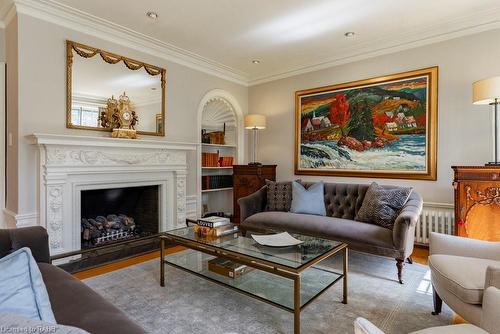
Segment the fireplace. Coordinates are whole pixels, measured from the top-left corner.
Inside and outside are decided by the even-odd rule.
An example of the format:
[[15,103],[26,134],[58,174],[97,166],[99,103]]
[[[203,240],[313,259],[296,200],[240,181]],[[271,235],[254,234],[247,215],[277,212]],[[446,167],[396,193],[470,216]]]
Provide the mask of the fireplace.
[[141,186],[102,189],[82,190],[80,210],[81,222],[81,249],[87,249],[107,245],[129,239],[138,239],[154,235],[159,232],[160,216],[160,187],[156,184],[155,185]]
[[[134,140],[100,137],[58,135],[47,134],[34,134],[28,139],[39,148],[39,190],[38,195],[39,207],[38,224],[46,228],[49,235],[50,256],[59,257],[58,264],[97,255],[101,258],[109,252],[116,250],[123,257],[132,256],[132,248],[152,240],[157,240],[156,233],[185,226],[186,213],[187,153],[197,149],[197,144],[179,143],[146,139]],[[89,239],[89,230],[82,245],[82,218],[96,220],[97,216],[104,223],[103,216],[107,220],[109,215],[110,220],[119,218],[123,220],[127,219],[126,227],[117,225],[110,231],[110,235],[94,235],[95,239]],[[109,245],[99,247],[103,242],[113,242]],[[132,232],[132,240],[116,240],[131,237]],[[154,234],[150,237],[140,237],[150,233]]]

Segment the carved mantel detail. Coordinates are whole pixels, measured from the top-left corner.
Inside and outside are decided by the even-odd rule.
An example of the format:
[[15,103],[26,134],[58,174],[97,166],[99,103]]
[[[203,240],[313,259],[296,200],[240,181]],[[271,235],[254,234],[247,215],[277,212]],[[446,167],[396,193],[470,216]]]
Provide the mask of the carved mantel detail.
[[174,152],[164,149],[159,149],[151,150],[147,152],[143,152],[139,149],[129,150],[122,152],[116,152],[116,150],[108,149],[91,150],[85,149],[77,149],[62,146],[60,147],[46,147],[46,164],[49,166],[61,166],[92,165],[96,166],[105,165],[151,165],[174,164],[186,164],[186,155],[182,152]]

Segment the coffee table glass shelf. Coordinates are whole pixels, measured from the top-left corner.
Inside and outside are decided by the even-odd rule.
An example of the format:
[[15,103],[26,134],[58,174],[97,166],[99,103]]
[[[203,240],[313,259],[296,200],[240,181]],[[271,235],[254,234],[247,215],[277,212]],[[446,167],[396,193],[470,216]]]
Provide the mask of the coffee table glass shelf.
[[[193,227],[187,227],[166,232],[160,237],[161,251],[161,273],[160,282],[161,286],[165,286],[165,263],[227,287],[285,310],[294,313],[294,333],[300,333],[300,311],[334,284],[342,280],[343,284],[343,291],[342,302],[347,304],[347,275],[348,257],[347,244],[330,240],[296,234],[291,234],[296,238],[303,241],[302,245],[282,248],[267,247],[259,245],[250,236],[251,232],[247,232],[247,237],[243,236],[240,232],[215,239],[200,236],[194,232]],[[208,261],[216,257],[224,258],[250,266],[259,270],[250,271],[238,278],[230,278],[213,272],[208,269]],[[342,254],[343,258],[343,272],[339,273],[330,269],[319,266],[320,262],[337,253]],[[186,247],[186,250],[165,256],[165,246],[167,242],[173,243]]]

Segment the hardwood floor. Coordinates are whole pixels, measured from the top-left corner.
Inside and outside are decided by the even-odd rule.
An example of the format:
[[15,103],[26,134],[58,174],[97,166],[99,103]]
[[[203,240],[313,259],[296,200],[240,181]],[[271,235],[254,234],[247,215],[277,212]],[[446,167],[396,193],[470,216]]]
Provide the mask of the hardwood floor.
[[417,246],[414,249],[412,256],[413,261],[417,263],[427,265],[428,263],[428,261],[429,251],[427,247]]
[[[160,257],[160,251],[156,251],[131,258],[126,259],[83,271],[73,274],[73,276],[81,280],[100,275],[116,270],[120,269]],[[166,254],[171,254],[183,250],[184,248],[180,246],[173,247],[166,248]]]

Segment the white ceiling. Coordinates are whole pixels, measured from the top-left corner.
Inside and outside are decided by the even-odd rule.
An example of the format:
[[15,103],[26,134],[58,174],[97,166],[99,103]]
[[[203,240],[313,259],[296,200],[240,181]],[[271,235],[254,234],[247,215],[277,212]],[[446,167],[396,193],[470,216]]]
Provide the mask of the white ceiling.
[[[210,61],[225,65],[238,73],[242,73],[250,83],[254,83],[358,59],[379,53],[388,52],[471,33],[500,27],[500,0],[277,0],[105,0],[56,0],[61,4],[69,6],[133,30],[198,55]],[[156,11],[159,15],[158,20],[151,20],[144,14],[149,11]],[[343,36],[346,31],[356,31],[355,37],[348,39]],[[257,65],[252,63],[253,58],[262,62]]]

